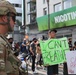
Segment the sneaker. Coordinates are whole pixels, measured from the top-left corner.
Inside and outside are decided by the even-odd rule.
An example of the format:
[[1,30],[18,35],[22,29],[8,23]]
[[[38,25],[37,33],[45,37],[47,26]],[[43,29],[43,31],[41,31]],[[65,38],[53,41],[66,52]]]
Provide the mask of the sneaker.
[[35,67],[35,71],[39,70],[38,69],[38,67]]
[[34,74],[39,72],[36,71],[33,72]]
[[43,70],[47,70],[47,68],[45,67],[43,67]]

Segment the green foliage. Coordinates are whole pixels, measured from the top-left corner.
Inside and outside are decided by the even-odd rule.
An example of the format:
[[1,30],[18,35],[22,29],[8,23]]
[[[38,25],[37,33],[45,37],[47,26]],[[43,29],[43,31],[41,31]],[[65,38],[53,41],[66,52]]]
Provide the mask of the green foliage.
[[18,20],[16,20],[16,22],[19,26],[23,25],[21,24],[23,23]]

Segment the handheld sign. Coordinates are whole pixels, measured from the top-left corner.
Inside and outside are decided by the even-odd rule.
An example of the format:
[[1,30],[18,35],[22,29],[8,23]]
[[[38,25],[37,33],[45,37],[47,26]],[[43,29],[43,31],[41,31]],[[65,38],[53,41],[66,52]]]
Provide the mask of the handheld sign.
[[43,59],[44,65],[52,65],[62,63],[66,61],[65,53],[68,51],[69,51],[69,46],[68,45],[67,38],[63,38],[59,39],[52,39],[45,41],[40,41],[40,45]]
[[75,75],[76,73],[76,51],[70,51],[66,53],[67,64],[68,68],[68,74],[74,75],[73,74]]

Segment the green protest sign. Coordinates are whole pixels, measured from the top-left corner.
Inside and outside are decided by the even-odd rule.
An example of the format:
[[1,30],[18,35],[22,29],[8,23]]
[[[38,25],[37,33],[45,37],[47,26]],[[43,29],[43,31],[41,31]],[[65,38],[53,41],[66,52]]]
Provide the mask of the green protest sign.
[[40,41],[40,45],[42,53],[42,54],[44,65],[52,65],[62,63],[66,61],[65,53],[68,51],[69,51],[69,46],[68,45],[67,38],[62,38],[60,39],[52,39],[45,41]]

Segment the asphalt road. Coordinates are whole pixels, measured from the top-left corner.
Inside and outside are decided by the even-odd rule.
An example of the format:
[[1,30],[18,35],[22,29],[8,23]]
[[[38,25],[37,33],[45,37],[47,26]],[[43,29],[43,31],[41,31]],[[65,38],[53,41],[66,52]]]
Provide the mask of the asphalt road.
[[[37,67],[39,68],[37,69],[36,70],[37,73],[34,74],[31,70],[31,66],[28,66],[28,75],[47,75],[46,72],[47,74],[47,69],[45,67],[45,69],[41,67]],[[59,67],[59,74],[57,75],[63,75],[63,64],[60,64]]]
[[28,66],[28,72],[29,74],[27,75],[46,75],[46,67],[44,70],[42,67],[38,67],[38,69],[36,69],[36,72],[38,73],[33,73],[31,70],[31,66]]

